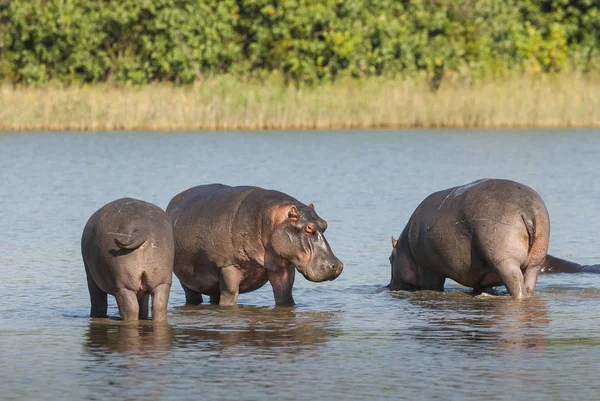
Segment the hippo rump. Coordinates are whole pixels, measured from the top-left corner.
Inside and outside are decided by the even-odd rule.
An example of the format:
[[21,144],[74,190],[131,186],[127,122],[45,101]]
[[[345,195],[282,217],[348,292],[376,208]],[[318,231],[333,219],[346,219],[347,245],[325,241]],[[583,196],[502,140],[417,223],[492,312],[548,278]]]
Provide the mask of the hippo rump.
[[122,320],[147,319],[149,299],[152,295],[152,320],[165,320],[172,278],[174,247],[172,229],[169,217],[161,208],[146,202],[129,198],[124,198],[109,203],[93,214],[88,221],[82,234],[81,247],[91,301],[91,317],[107,317],[107,294],[113,295],[116,299]]
[[281,192],[248,186],[232,187],[219,184],[211,184],[191,188],[175,196],[166,209],[173,225],[175,244],[174,272],[181,282],[188,304],[201,304],[202,294],[210,296],[210,303],[228,306],[236,305],[239,293],[254,291],[270,281],[276,305],[294,305],[292,290],[296,268],[308,281],[319,282],[336,279],[342,271],[344,265],[332,252],[323,234],[328,224],[317,215],[312,204],[308,206]]
[[510,295],[518,300],[533,295],[538,275],[545,263],[550,231],[550,222],[545,204],[535,190],[516,182],[497,179],[483,179],[462,186],[451,188],[431,194],[416,208],[398,239],[392,238],[393,250],[390,259],[392,270],[388,288],[392,290],[443,290],[446,277],[476,290],[496,286],[505,285]]

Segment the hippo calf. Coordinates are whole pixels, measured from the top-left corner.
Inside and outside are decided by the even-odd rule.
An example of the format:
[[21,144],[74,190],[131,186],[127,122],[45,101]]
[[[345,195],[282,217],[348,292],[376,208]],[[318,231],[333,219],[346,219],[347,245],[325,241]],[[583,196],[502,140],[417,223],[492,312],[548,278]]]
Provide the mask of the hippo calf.
[[557,273],[589,273],[600,274],[600,264],[590,265],[581,265],[577,263],[555,257],[549,254],[548,254],[545,262],[541,272],[546,274]]
[[146,202],[129,198],[124,198],[109,203],[93,214],[88,221],[83,232],[81,245],[91,302],[91,317],[107,317],[107,294],[111,294],[116,298],[121,318],[125,320],[148,319],[149,296],[152,295],[152,320],[165,320],[172,279],[174,252],[173,235],[169,217],[161,208]]
[[533,295],[538,275],[545,263],[550,231],[550,223],[546,206],[540,197],[533,189],[513,181],[494,179],[484,179],[462,186],[451,188],[431,194],[415,210],[397,241],[392,238],[393,249],[391,257],[392,275],[388,288],[392,290],[436,290],[443,291],[446,278],[475,289],[504,285],[512,297],[520,299]]
[[210,296],[210,302],[226,306],[236,305],[239,293],[252,292],[270,281],[276,305],[294,305],[292,290],[296,269],[310,281],[317,282],[336,279],[342,271],[344,265],[332,252],[323,234],[328,224],[317,215],[312,204],[308,206],[281,192],[248,186],[232,187],[219,184],[196,186],[175,196],[170,202],[166,210],[172,221],[175,244],[174,272],[181,282],[188,304],[201,304],[202,294]]

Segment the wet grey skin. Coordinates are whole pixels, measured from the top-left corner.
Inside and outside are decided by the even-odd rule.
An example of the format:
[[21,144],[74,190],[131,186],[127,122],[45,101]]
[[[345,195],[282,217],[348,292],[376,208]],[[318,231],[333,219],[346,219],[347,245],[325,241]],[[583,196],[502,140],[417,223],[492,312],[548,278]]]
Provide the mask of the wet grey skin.
[[88,221],[83,232],[81,245],[91,302],[91,318],[107,317],[107,294],[113,295],[116,300],[122,320],[148,319],[149,310],[149,298],[152,297],[152,320],[165,320],[172,279],[174,252],[173,234],[169,217],[162,209],[150,203],[130,198],[124,198],[109,203],[93,214]]
[[337,278],[342,272],[343,264],[333,253],[324,235],[328,224],[317,215],[312,204],[308,206],[281,192],[248,186],[232,187],[219,184],[211,184],[191,188],[175,196],[170,202],[166,210],[172,221],[175,243],[174,272],[184,288],[187,304],[199,304],[203,302],[203,294],[210,297],[210,302],[225,306],[233,306],[237,304],[239,294],[254,291],[269,282],[272,287],[276,305],[294,305],[292,290],[296,269],[309,281],[320,282]]
[[387,288],[393,290],[432,290],[443,291],[446,277],[478,291],[491,287],[504,285],[511,296],[516,299],[523,299],[533,295],[539,272],[548,265],[547,256],[550,227],[548,212],[543,201],[533,189],[513,181],[494,179],[483,179],[462,186],[451,188],[431,194],[417,207],[397,240],[392,239],[393,250],[390,257],[391,269],[391,280]]

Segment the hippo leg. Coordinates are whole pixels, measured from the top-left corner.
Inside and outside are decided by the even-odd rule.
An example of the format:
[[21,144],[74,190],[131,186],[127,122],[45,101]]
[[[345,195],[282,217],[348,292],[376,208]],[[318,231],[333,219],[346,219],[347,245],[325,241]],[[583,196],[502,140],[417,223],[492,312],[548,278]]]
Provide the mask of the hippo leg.
[[275,303],[278,306],[292,306],[295,304],[293,299],[292,292],[295,276],[295,267],[292,265],[286,268],[281,268],[273,271],[269,270],[268,273],[268,279],[272,287],[274,295]]
[[525,298],[529,295],[526,290],[524,278],[521,268],[521,263],[518,261],[513,259],[509,259],[499,263],[496,267],[496,269],[510,295],[516,299],[521,299]]
[[220,269],[219,273],[220,279],[220,295],[219,306],[236,306],[239,294],[239,287],[242,277],[241,273],[237,266],[233,265],[234,266],[228,266]]
[[139,315],[139,305],[136,292],[123,288],[118,290],[115,294],[115,296],[121,318],[124,321],[137,320]]
[[[529,296],[525,284],[524,271],[528,265],[537,266],[539,262],[529,262],[529,235],[519,214],[514,221],[504,221],[493,224],[485,224],[490,222],[485,219],[475,220],[474,233],[481,255],[491,268],[496,272],[509,293],[515,299],[523,299]],[[493,285],[494,278],[492,274],[480,283],[481,288]]]
[[539,273],[541,272],[541,266],[531,267],[531,266],[525,269],[524,276],[524,280],[525,290],[528,295],[531,296],[533,295]]
[[144,320],[148,319],[149,313],[148,314],[149,308],[149,301],[150,295],[149,293],[145,293],[140,296],[138,300],[139,306],[139,319],[144,319]]
[[210,304],[214,304],[218,305],[220,302],[220,294],[213,294],[215,295],[210,295]]
[[89,294],[90,294],[91,306],[90,317],[95,318],[103,318],[107,317],[107,294],[99,288],[92,278],[88,267],[86,263],[85,268],[87,279]]
[[419,267],[419,287],[423,290],[439,291],[443,292],[446,278],[445,276],[432,270]]
[[185,292],[186,304],[193,305],[198,305],[202,303],[203,301],[202,294],[193,290],[189,288],[180,281],[181,285]]
[[161,284],[155,288],[152,294],[152,320],[157,321],[162,321],[166,320],[168,300],[169,300],[170,288],[170,284]]

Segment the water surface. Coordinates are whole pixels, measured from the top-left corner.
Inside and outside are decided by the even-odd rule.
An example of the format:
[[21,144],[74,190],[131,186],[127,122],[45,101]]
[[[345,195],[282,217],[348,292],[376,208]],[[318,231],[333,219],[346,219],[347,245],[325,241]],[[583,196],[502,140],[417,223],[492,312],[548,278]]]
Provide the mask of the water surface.
[[[541,275],[534,298],[517,303],[505,296],[474,296],[449,280],[445,292],[389,293],[382,288],[389,282],[390,236],[398,236],[414,208],[431,192],[485,177],[515,179],[536,189],[548,205],[552,224],[550,253],[582,263],[598,263],[600,230],[600,132],[589,130],[565,131],[412,131],[245,133],[80,133],[0,134],[0,251],[0,400],[58,399],[215,400],[233,399],[256,400],[355,400],[386,399],[501,400],[596,399],[600,386],[596,383],[600,364],[600,331],[597,324],[600,307],[600,275]],[[89,300],[79,248],[80,234],[90,214],[109,201],[129,195],[165,207],[172,196],[191,186],[215,182],[237,185],[255,185],[281,190],[306,203],[313,202],[319,215],[328,221],[327,239],[338,257],[346,263],[344,273],[334,282],[314,284],[297,275],[294,293],[296,308],[274,308],[270,286],[240,297],[240,307],[232,310],[210,306],[184,307],[184,293],[175,281],[169,304],[169,325],[120,323],[114,299],[109,297],[109,319],[89,320]]]

